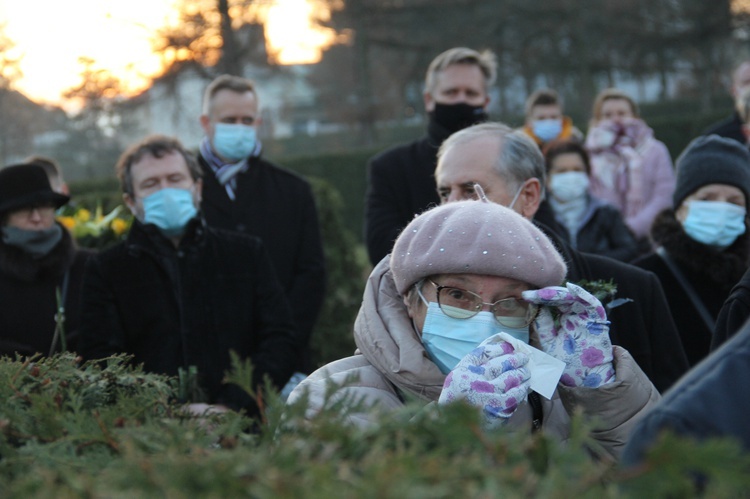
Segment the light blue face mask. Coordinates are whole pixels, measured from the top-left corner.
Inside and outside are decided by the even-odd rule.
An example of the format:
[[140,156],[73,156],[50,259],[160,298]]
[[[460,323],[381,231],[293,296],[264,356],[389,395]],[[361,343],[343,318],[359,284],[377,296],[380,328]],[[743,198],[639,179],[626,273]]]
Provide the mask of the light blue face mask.
[[549,188],[555,198],[564,203],[580,198],[585,195],[589,187],[589,180],[586,172],[570,171],[571,172],[557,173],[550,175],[550,183]]
[[179,236],[183,233],[188,222],[198,214],[194,203],[192,190],[173,188],[164,188],[148,196],[143,199],[144,215],[143,223],[156,225],[167,237]]
[[458,319],[447,316],[440,309],[437,302],[429,302],[422,333],[422,342],[432,361],[438,366],[442,373],[446,374],[455,368],[459,361],[477,347],[481,342],[497,333],[504,332],[526,343],[529,342],[529,326],[524,324],[524,318],[507,318],[507,320],[518,319],[520,327],[512,328],[499,324],[491,312],[483,311],[472,317],[465,319]]
[[682,225],[688,236],[701,243],[720,249],[724,249],[730,246],[741,235],[745,233],[746,229],[745,225],[746,209],[731,203],[716,201],[699,201],[695,200],[688,203],[688,214]]
[[544,142],[548,142],[556,138],[561,134],[563,126],[562,119],[540,119],[542,120],[537,120],[532,123],[532,130],[535,136]]
[[215,127],[215,131],[212,143],[215,150],[222,158],[232,161],[238,161],[250,155],[255,148],[257,140],[255,127],[239,124],[216,123]]

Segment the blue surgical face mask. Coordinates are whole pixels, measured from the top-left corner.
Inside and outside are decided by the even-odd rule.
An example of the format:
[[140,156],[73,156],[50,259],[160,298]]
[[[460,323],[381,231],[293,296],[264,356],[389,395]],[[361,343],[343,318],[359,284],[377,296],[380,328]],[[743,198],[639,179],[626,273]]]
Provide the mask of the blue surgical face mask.
[[477,347],[482,341],[500,332],[508,333],[515,338],[528,343],[529,339],[529,326],[524,324],[524,319],[518,317],[519,327],[512,328],[499,324],[491,312],[483,311],[472,317],[465,319],[458,319],[447,316],[440,309],[437,302],[429,302],[422,332],[422,344],[433,362],[438,366],[442,373],[446,374],[455,368],[459,361]]
[[563,127],[562,119],[542,119],[540,120],[536,120],[532,122],[532,130],[535,136],[544,142],[548,142],[556,138],[561,134]]
[[143,199],[144,215],[143,223],[156,225],[167,237],[179,236],[183,233],[188,222],[198,214],[193,198],[193,194],[191,190],[175,188],[164,188],[148,196]]
[[215,131],[212,143],[215,150],[222,158],[232,161],[238,161],[250,155],[255,148],[257,140],[255,128],[249,125],[237,124],[217,123],[215,126]]
[[746,229],[745,225],[746,209],[740,206],[726,202],[712,201],[699,201],[695,200],[689,202],[687,216],[682,225],[688,236],[701,243],[720,249],[724,249],[730,246],[740,235],[744,234]]
[[572,171],[570,172],[551,174],[549,188],[555,198],[564,203],[577,199],[585,195],[589,186],[589,179],[585,172]]

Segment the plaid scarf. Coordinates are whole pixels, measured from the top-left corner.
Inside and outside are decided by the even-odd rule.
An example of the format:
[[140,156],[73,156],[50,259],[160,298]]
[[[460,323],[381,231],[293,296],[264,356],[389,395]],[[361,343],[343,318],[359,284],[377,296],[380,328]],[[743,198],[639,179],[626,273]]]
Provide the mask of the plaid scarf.
[[237,184],[236,177],[239,173],[246,171],[249,167],[249,159],[260,156],[262,147],[260,141],[257,141],[254,149],[249,156],[235,163],[226,163],[215,154],[210,144],[208,137],[204,137],[199,146],[201,155],[206,161],[216,176],[218,181],[225,189],[229,198],[233,201],[235,201]]

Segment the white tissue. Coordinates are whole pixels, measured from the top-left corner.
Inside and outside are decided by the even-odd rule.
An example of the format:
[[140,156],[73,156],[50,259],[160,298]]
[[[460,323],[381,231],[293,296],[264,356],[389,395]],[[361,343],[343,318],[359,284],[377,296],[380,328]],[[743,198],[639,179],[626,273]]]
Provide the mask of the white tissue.
[[516,350],[525,353],[529,358],[527,366],[530,373],[530,388],[547,399],[551,399],[554,392],[561,377],[565,366],[564,362],[505,333],[501,332],[486,340],[485,343],[496,343],[502,340],[506,341],[512,345]]

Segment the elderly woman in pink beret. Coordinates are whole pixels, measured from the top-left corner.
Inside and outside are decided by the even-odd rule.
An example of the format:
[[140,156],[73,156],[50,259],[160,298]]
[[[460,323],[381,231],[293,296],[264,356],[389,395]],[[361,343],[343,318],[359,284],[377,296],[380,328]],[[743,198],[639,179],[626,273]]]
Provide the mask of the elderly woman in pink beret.
[[[462,201],[439,206],[416,217],[401,233],[390,256],[381,261],[371,272],[353,332],[358,349],[354,356],[335,361],[315,371],[290,394],[289,404],[306,397],[309,419],[321,410],[332,383],[339,386],[332,396],[337,400],[347,397],[365,402],[366,410],[349,415],[351,422],[362,426],[376,424],[378,413],[402,407],[406,401],[445,404],[464,402],[477,407],[486,428],[518,428],[534,431],[541,429],[565,441],[569,433],[570,411],[574,406],[599,419],[594,435],[608,454],[617,457],[636,418],[658,401],[659,394],[625,349],[611,345],[605,311],[597,299],[575,284],[562,285],[567,267],[549,239],[530,222],[506,207],[482,201]],[[539,354],[548,356],[561,367],[549,393],[542,398],[532,387]]]

